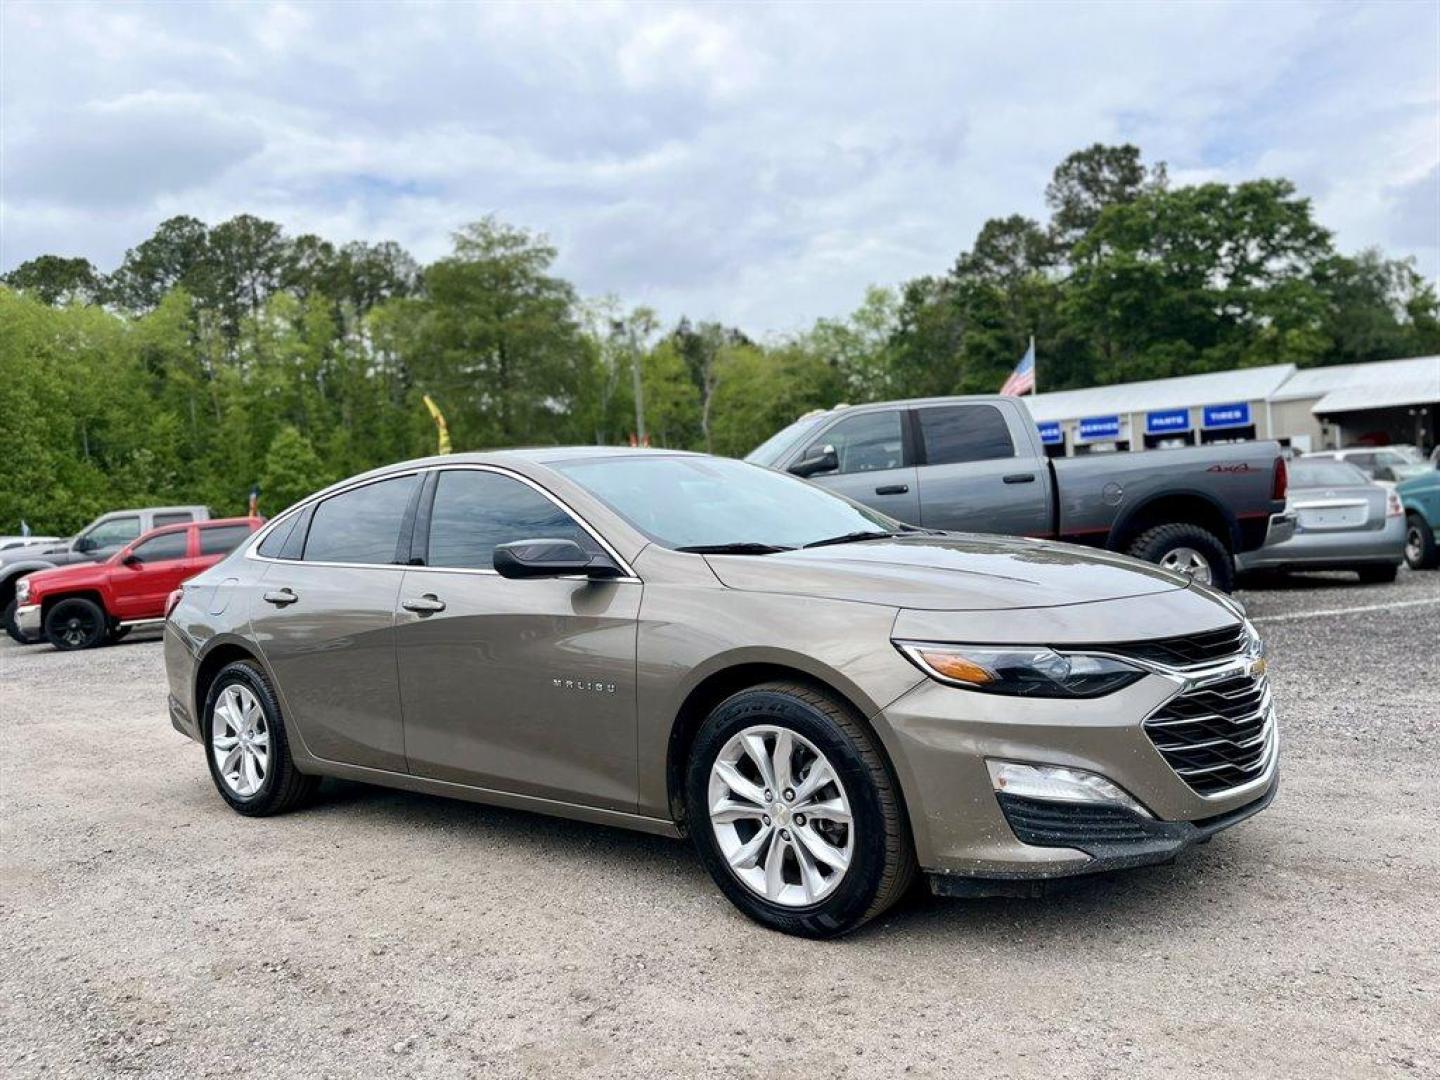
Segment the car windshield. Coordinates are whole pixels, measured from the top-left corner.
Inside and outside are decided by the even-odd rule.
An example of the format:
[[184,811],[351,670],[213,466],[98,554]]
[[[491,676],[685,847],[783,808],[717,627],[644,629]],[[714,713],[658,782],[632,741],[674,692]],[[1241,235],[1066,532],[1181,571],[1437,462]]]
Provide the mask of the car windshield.
[[1366,485],[1371,482],[1370,478],[1355,466],[1331,460],[1302,460],[1290,464],[1290,487],[1304,488]]
[[790,446],[799,441],[804,433],[813,428],[824,418],[824,414],[813,414],[800,418],[772,436],[745,456],[745,461],[764,466],[772,466],[781,454]]
[[873,510],[866,509],[794,477],[730,459],[704,456],[638,456],[556,462],[552,467],[587,490],[656,542],[671,548],[708,548],[741,547],[741,553],[763,554],[854,534],[888,533],[904,528],[897,522]]

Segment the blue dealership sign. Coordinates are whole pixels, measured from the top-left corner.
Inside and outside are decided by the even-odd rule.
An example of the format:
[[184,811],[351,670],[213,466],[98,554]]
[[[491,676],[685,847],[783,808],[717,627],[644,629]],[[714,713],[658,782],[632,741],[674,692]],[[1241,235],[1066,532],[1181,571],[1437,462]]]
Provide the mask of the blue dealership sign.
[[1060,423],[1056,422],[1037,423],[1037,427],[1042,443],[1048,445],[1061,443],[1064,439]]
[[1168,410],[1151,411],[1146,414],[1146,432],[1151,435],[1181,432],[1188,432],[1191,428],[1189,409],[1172,409]]
[[1121,425],[1119,415],[1106,416],[1081,419],[1078,426],[1080,438],[1090,440],[1111,439],[1119,437]]
[[1207,406],[1203,409],[1203,423],[1206,428],[1247,427],[1251,422],[1250,405],[1245,402]]

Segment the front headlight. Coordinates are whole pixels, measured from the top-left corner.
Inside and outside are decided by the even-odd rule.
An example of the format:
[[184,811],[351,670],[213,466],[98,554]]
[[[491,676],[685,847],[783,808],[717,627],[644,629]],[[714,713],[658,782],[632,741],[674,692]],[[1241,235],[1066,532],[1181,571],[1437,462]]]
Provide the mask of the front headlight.
[[17,583],[15,597],[17,606],[27,604],[30,592],[30,582],[26,579],[22,579]]
[[926,674],[943,683],[972,690],[1015,696],[1058,698],[1092,698],[1111,693],[1140,680],[1146,672],[1123,661],[1106,657],[1061,654],[1048,647],[959,645],[896,641],[894,645]]

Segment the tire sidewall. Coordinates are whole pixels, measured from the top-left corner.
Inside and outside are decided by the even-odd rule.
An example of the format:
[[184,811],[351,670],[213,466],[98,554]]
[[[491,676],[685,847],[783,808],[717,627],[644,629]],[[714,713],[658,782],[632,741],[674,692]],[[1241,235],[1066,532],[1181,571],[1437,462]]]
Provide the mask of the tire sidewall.
[[[208,693],[202,718],[202,739],[208,770],[219,793],[232,808],[242,813],[256,814],[266,811],[279,782],[288,752],[278,701],[264,676],[252,663],[237,661],[222,669],[213,682]],[[260,788],[252,796],[242,797],[231,790],[222,777],[214,757],[212,742],[215,706],[224,690],[233,685],[241,685],[253,692],[265,714],[270,750],[268,767]]]
[[1208,530],[1200,526],[1181,523],[1176,523],[1155,531],[1155,535],[1145,535],[1130,550],[1130,554],[1158,565],[1168,552],[1180,547],[1189,547],[1199,552],[1210,564],[1212,580],[1208,585],[1227,594],[1235,588],[1235,574],[1233,560],[1221,541]]
[[[845,932],[860,923],[879,892],[885,868],[886,852],[885,827],[879,796],[867,766],[851,739],[818,708],[782,690],[744,690],[721,703],[703,723],[691,751],[686,778],[689,832],[703,862],[724,894],[742,911],[770,928],[812,937],[832,937]],[[801,908],[774,904],[750,890],[733,873],[716,840],[706,811],[711,766],[727,742],[738,732],[757,725],[783,726],[804,737],[823,753],[837,773],[850,802],[855,840],[852,862],[840,884],[818,903]]]
[[[107,618],[103,609],[92,601],[81,597],[72,597],[58,600],[45,616],[44,625],[45,637],[55,649],[62,651],[77,651],[95,647],[104,642],[108,629]],[[77,645],[72,645],[65,642],[60,634],[51,631],[51,620],[59,621],[63,611],[77,605],[85,607],[95,620],[96,629],[86,641]]]
[[19,601],[12,599],[4,608],[0,618],[3,618],[5,631],[12,640],[22,645],[29,645],[36,644],[40,639],[25,635],[20,629],[16,620],[16,616]]
[[[1404,558],[1407,565],[1413,570],[1422,570],[1435,568],[1440,561],[1440,556],[1433,533],[1426,521],[1417,514],[1412,513],[1406,516],[1407,533]],[[1420,542],[1418,560],[1412,560],[1410,553],[1409,534],[1410,529],[1417,530]]]

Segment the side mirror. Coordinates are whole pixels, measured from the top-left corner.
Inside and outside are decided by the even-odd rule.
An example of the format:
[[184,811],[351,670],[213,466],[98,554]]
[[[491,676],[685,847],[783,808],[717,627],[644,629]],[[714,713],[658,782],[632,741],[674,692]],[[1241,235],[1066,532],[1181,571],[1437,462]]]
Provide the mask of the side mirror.
[[83,535],[75,539],[74,546],[74,550],[82,553],[94,550],[99,545],[93,538],[87,535]]
[[836,470],[839,466],[838,456],[834,446],[827,444],[816,449],[812,448],[810,455],[790,466],[788,471],[796,476],[807,478],[818,473]]
[[126,555],[122,561],[123,565],[133,568],[143,565],[143,559],[133,552]]
[[574,541],[562,539],[535,539],[518,541],[499,545],[494,549],[493,562],[495,570],[503,577],[513,579],[526,579],[582,575],[592,578],[601,579],[621,576],[623,572],[606,554],[589,554]]

